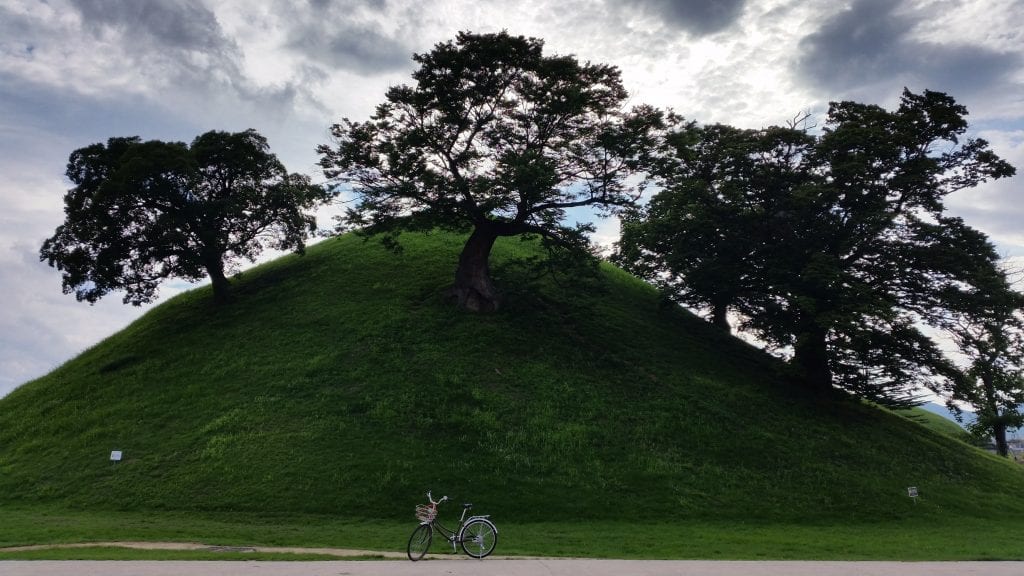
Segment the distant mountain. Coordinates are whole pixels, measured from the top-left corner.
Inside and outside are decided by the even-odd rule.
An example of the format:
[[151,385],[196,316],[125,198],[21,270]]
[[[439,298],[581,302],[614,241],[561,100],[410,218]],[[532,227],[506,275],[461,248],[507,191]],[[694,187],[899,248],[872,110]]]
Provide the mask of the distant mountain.
[[965,428],[976,420],[976,416],[974,412],[964,410],[962,413],[962,422],[958,421],[953,412],[944,405],[934,402],[928,402],[918,407],[929,412],[940,415],[953,421]]
[[[962,413],[962,422],[958,422],[953,412],[944,405],[933,402],[928,402],[918,407],[929,412],[940,415],[953,421],[965,428],[976,421],[976,413],[965,410]],[[1008,430],[1008,438],[1012,438],[1024,439],[1024,430],[1020,429]],[[1024,405],[1022,405],[1020,410],[1024,410]]]

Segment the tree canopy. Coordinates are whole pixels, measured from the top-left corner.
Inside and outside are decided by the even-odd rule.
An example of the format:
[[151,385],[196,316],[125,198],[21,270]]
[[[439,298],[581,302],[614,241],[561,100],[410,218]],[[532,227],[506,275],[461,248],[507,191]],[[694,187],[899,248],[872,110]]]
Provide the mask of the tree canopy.
[[690,307],[710,310],[713,324],[729,330],[728,310],[750,316],[763,304],[760,298],[767,274],[765,249],[776,232],[775,219],[781,214],[786,196],[813,176],[796,168],[814,139],[802,131],[783,128],[747,130],[719,124],[701,126],[691,123],[679,125],[660,143],[660,150],[652,156],[647,170],[665,191],[654,196],[643,209],[629,210],[623,215],[621,237],[613,260],[657,285],[667,297]]
[[943,200],[948,194],[1013,174],[1014,168],[991,152],[983,139],[965,138],[967,110],[942,92],[904,93],[896,111],[854,102],[832,103],[821,134],[814,135],[794,127],[747,131],[715,127],[675,129],[651,171],[665,189],[654,198],[646,212],[627,219],[618,258],[628,267],[668,285],[692,305],[730,307],[742,315],[744,326],[773,347],[791,350],[793,362],[808,381],[823,389],[833,384],[879,402],[905,405],[910,391],[955,376],[956,369],[920,328],[921,323],[938,324],[952,312],[968,312],[963,294],[976,290],[999,260],[986,236],[945,213]]
[[161,280],[173,277],[194,281],[209,275],[217,301],[224,302],[229,295],[226,274],[240,258],[252,261],[266,247],[303,251],[306,237],[315,230],[315,219],[307,210],[328,199],[330,193],[301,174],[290,174],[271,151],[265,138],[253,130],[236,133],[211,131],[196,137],[190,146],[182,142],[144,141],[137,137],[116,138],[73,151],[65,174],[74,185],[64,196],[66,220],[42,246],[39,257],[62,272],[64,293],[75,293],[77,300],[94,302],[111,291],[124,290],[124,302],[139,305],[153,300]]
[[359,201],[348,213],[348,222],[368,233],[437,228],[471,231],[457,267],[452,293],[463,308],[480,311],[495,310],[501,299],[489,273],[488,257],[496,237],[535,234],[552,245],[578,249],[586,244],[586,226],[564,224],[567,209],[591,205],[607,211],[631,205],[638,192],[625,180],[653,144],[653,134],[661,122],[661,113],[643,105],[626,111],[627,93],[614,66],[578,62],[573,56],[544,56],[542,40],[503,33],[477,34],[461,32],[454,41],[437,44],[432,51],[412,57],[421,67],[413,74],[414,86],[393,86],[368,122],[345,120],[331,128],[337,145],[320,145],[321,165],[328,177],[351,186]]
[[983,289],[964,294],[970,304],[963,307],[966,312],[950,316],[945,326],[967,361],[962,377],[951,382],[947,394],[950,408],[959,413],[959,402],[972,406],[977,418],[969,427],[977,436],[991,436],[995,441],[997,452],[1004,457],[1008,455],[1007,430],[1024,426],[1024,296],[1013,289],[1002,270],[998,270],[982,285]]

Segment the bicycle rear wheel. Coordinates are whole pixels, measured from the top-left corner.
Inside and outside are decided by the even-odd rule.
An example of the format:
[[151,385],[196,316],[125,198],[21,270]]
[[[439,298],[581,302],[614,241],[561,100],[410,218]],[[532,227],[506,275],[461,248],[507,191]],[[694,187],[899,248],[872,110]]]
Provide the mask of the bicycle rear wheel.
[[489,555],[494,549],[498,538],[496,528],[490,521],[483,519],[475,519],[470,521],[466,524],[461,532],[461,545],[464,552],[468,555],[475,558],[481,559]]
[[432,527],[428,524],[421,524],[415,529],[410,538],[407,549],[407,555],[411,561],[416,561],[422,558],[428,550],[432,541]]

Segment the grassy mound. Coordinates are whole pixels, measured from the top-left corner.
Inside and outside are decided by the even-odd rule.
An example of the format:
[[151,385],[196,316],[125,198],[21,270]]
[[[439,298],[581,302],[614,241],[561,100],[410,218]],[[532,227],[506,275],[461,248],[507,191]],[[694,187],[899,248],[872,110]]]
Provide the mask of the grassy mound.
[[920,407],[915,407],[905,410],[897,410],[896,413],[934,431],[948,435],[969,444],[975,445],[979,445],[980,441],[972,436],[969,432],[952,420],[938,414],[931,412]]
[[[229,511],[408,520],[426,489],[476,503],[478,509],[517,523],[557,518],[617,521],[729,520],[826,523],[919,517],[1019,517],[1024,511],[1024,476],[1020,468],[896,415],[841,396],[814,397],[788,377],[780,363],[680,310],[661,307],[654,289],[619,270],[605,265],[597,283],[580,287],[564,278],[527,283],[512,259],[532,255],[532,244],[506,239],[494,248],[495,275],[510,291],[505,309],[493,315],[458,314],[443,298],[463,239],[447,234],[403,235],[404,253],[396,255],[349,235],[312,246],[305,257],[288,256],[249,271],[236,283],[236,302],[215,308],[209,288],[198,289],[161,304],[126,329],[0,401],[0,505],[57,505],[81,509]],[[907,486],[917,486],[921,496],[916,504],[905,495]],[[123,450],[124,461],[111,463],[110,451]]]

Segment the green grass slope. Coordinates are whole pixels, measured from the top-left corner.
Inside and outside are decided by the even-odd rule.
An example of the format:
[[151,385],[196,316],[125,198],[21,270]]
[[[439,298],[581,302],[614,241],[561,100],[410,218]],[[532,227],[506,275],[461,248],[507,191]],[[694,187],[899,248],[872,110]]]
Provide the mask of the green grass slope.
[[[349,235],[316,244],[304,257],[288,256],[247,272],[236,283],[236,302],[216,309],[208,288],[194,290],[162,304],[116,335],[0,401],[0,506],[62,506],[68,509],[306,514],[406,520],[427,489],[468,501],[508,522],[535,522],[547,519],[633,522],[689,520],[799,522],[864,522],[911,517],[1017,517],[1024,512],[1024,477],[1020,468],[891,413],[840,396],[816,398],[788,379],[778,362],[682,311],[663,308],[651,287],[610,266],[603,267],[598,289],[580,290],[562,279],[510,290],[505,308],[493,316],[457,313],[443,299],[462,240],[454,235],[403,235],[404,254],[396,255]],[[531,253],[530,244],[505,239],[494,249],[495,274],[506,287],[521,285],[525,273],[506,263]],[[921,491],[917,505],[905,495],[911,484]],[[123,462],[109,462],[110,450],[123,450]]]
[[897,414],[917,423],[934,431],[951,436],[966,443],[975,444],[978,442],[966,430],[955,422],[938,414],[933,413],[918,407],[896,411]]

